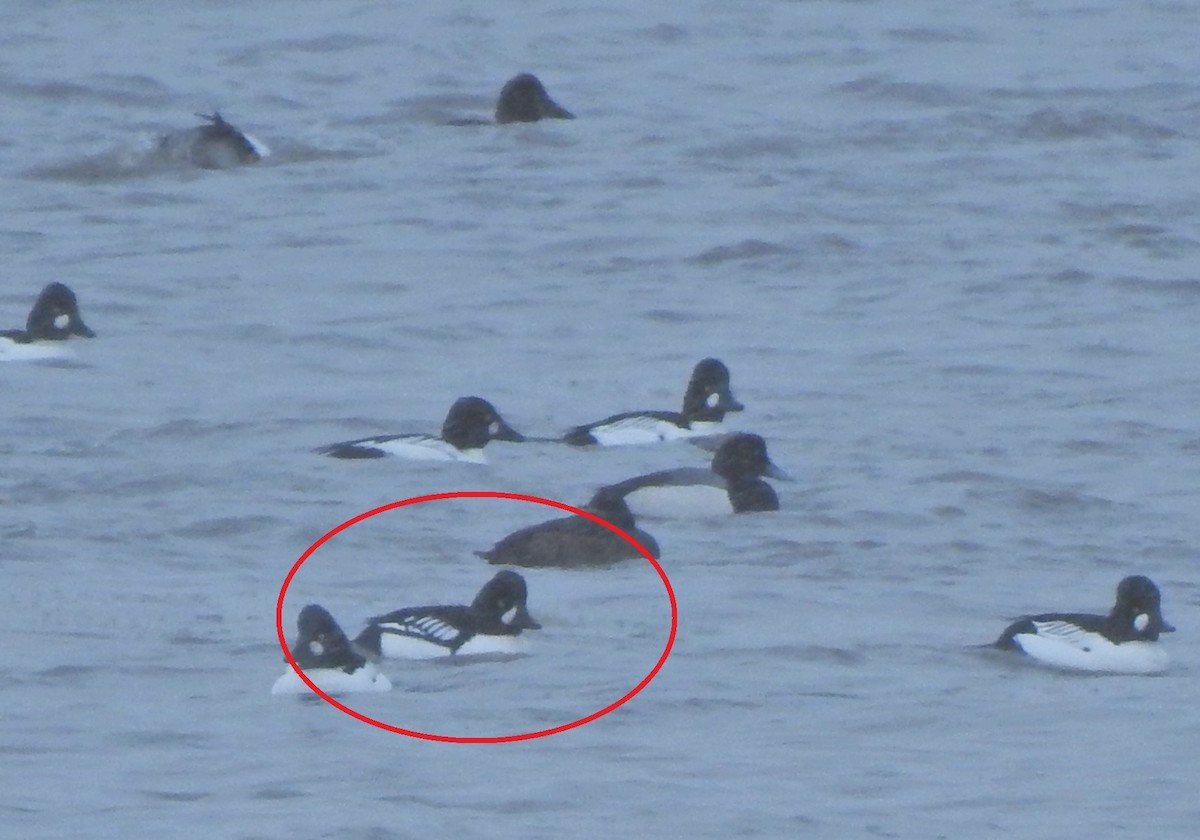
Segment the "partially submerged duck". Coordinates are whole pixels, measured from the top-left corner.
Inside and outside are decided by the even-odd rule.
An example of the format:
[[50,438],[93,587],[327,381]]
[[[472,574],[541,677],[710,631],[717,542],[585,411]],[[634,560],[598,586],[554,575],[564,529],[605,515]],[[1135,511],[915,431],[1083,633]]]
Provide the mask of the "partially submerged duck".
[[224,169],[256,163],[271,154],[264,144],[227,121],[216,111],[212,115],[196,114],[208,123],[195,128],[167,134],[159,140],[158,151],[173,161],[185,162],[206,169]]
[[1026,616],[1011,624],[993,644],[998,649],[1022,653],[1043,664],[1062,669],[1106,673],[1142,674],[1159,673],[1167,668],[1169,661],[1166,651],[1158,644],[1159,634],[1175,631],[1162,617],[1160,589],[1148,578],[1140,574],[1123,578],[1117,587],[1115,604],[1108,615],[1069,613],[1051,613]]
[[0,359],[42,358],[62,355],[62,342],[74,335],[89,338],[95,337],[95,333],[84,322],[80,314],[76,294],[63,283],[54,282],[45,286],[37,298],[28,316],[25,329],[0,330]]
[[562,107],[550,97],[541,81],[534,74],[522,73],[507,81],[500,93],[495,110],[495,121],[500,124],[516,122],[534,122],[544,119],[575,119],[574,114]]

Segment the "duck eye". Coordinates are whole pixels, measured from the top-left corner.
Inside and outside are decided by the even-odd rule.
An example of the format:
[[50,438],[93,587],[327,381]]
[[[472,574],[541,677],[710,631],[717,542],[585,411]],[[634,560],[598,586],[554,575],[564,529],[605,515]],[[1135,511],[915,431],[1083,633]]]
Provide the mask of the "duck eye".
[[1150,622],[1149,615],[1142,613],[1136,616],[1133,621],[1133,626],[1136,631],[1144,631]]

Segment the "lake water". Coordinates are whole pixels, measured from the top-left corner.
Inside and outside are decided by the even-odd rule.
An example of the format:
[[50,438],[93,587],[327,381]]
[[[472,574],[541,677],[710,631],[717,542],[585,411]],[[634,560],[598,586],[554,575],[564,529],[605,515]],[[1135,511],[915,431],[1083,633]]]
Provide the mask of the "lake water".
[[[0,327],[20,327],[39,288],[55,279],[72,285],[97,339],[72,341],[72,360],[0,365],[0,577],[5,591],[0,662],[0,834],[21,838],[171,836],[251,838],[596,837],[1193,837],[1199,817],[1200,695],[1196,681],[1200,256],[1200,6],[1169,2],[963,5],[935,1],[529,4],[12,2],[0,9],[4,279],[0,285]],[[440,744],[378,731],[314,699],[268,695],[283,667],[273,613],[284,574],[313,541],[348,517],[398,499],[462,489],[530,493],[580,505],[598,484],[707,458],[687,445],[581,452],[549,444],[489,445],[490,465],[326,460],[313,447],[369,434],[436,430],[457,396],[484,395],[525,434],[549,435],[622,409],[677,407],[693,363],[721,357],[746,408],[731,425],[760,433],[796,483],[778,485],[783,511],[700,523],[648,522],[679,601],[678,642],[660,674],[639,696],[597,722],[548,738],[503,745]],[[514,662],[386,664],[394,692],[346,699],[359,711],[395,725],[449,735],[495,736],[564,724],[616,700],[646,674],[665,645],[671,615],[659,577],[641,562],[601,572],[529,572],[533,653]],[[353,633],[363,618],[409,604],[468,601],[493,571],[471,553],[556,510],[462,498],[383,513],[341,535],[301,568],[284,609],[289,637],[300,605],[319,600]],[[1120,577],[1146,573],[1162,586],[1173,668],[1160,678],[1069,676],[977,650],[1019,613],[1055,610],[1106,611]],[[225,172],[151,165],[154,139],[216,109],[273,149],[263,164]],[[450,119],[488,116],[503,81],[531,70],[578,119],[530,125],[450,127]]]

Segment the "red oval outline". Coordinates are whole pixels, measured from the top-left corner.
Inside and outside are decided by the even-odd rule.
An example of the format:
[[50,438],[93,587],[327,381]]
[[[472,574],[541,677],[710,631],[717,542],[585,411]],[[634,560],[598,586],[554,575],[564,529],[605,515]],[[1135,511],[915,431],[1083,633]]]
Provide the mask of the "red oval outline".
[[[456,491],[418,496],[385,504],[346,520],[320,537],[295,562],[284,579],[276,603],[276,630],[286,660],[307,686],[326,702],[357,720],[394,733],[425,740],[452,743],[503,743],[530,740],[560,733],[585,725],[619,708],[643,690],[658,674],[672,651],[678,628],[678,607],[674,590],[663,568],[640,543],[625,531],[592,513],[552,499],[524,494],[488,491]],[[414,504],[455,498],[498,498],[535,503],[568,511],[585,517],[606,527],[633,545],[657,572],[666,590],[671,610],[671,626],[666,644],[657,662],[637,685],[613,703],[577,720],[543,730],[504,736],[449,736],[404,729],[367,716],[341,703],[319,688],[296,663],[289,649],[283,625],[283,606],[286,594],[296,573],[317,549],[334,536],[355,524],[381,513]]]

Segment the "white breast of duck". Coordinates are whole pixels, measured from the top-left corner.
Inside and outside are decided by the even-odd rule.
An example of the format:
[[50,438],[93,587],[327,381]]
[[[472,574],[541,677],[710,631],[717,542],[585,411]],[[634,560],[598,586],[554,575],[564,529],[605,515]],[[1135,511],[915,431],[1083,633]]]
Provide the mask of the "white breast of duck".
[[[292,659],[311,681],[327,694],[387,691],[391,689],[390,681],[352,645],[328,610],[317,604],[309,604],[302,609],[297,620],[298,635],[290,651]],[[309,688],[289,662],[289,668],[273,683],[271,694],[298,694],[308,692]]]
[[[326,668],[306,669],[305,674],[325,693],[332,695],[361,692],[378,692],[391,691],[392,685],[387,676],[381,673],[377,665],[368,661],[349,673],[340,668]],[[305,684],[296,672],[289,667],[289,670],[279,677],[272,686],[271,693],[275,695],[298,694],[311,693],[311,689]]]

